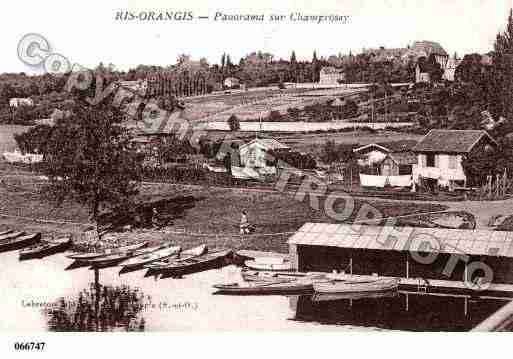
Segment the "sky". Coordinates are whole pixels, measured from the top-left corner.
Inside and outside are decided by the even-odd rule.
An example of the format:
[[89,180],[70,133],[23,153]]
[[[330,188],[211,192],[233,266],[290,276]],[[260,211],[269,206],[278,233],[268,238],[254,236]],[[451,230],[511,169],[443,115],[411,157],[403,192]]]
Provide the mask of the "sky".
[[[194,60],[204,56],[211,63],[219,63],[223,52],[229,53],[233,62],[238,62],[241,57],[258,50],[274,54],[276,58],[288,59],[293,49],[298,59],[311,59],[314,49],[321,57],[336,54],[358,53],[364,48],[384,46],[388,48],[404,47],[416,40],[438,41],[450,54],[483,53],[492,50],[496,33],[504,28],[509,10],[513,5],[513,0],[296,0],[257,0],[251,1],[218,0],[214,1],[196,0],[138,0],[40,1],[16,0],[3,3],[0,42],[3,49],[0,59],[0,72],[19,72],[34,73],[42,70],[25,64],[17,58],[17,47],[20,40],[26,33],[38,33],[50,42],[50,53],[58,53],[66,57],[70,63],[93,68],[100,62],[114,64],[117,69],[125,70],[141,64],[166,66],[175,63],[178,55],[183,53],[191,55]],[[137,14],[153,12],[191,12],[194,19],[189,21],[121,21],[114,19],[119,11]],[[289,20],[289,13],[300,13],[304,15],[340,15],[349,16],[347,23],[311,23],[293,22]],[[213,21],[217,12],[228,14],[265,14],[265,22],[229,22]],[[267,20],[271,14],[287,16],[285,21],[273,22]],[[210,19],[198,19],[197,16],[208,16]]]

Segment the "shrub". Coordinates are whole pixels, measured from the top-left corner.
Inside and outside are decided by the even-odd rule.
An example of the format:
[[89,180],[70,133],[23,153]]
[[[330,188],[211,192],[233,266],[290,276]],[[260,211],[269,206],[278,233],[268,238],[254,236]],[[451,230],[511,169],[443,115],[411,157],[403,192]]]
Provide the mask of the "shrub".
[[240,130],[240,122],[237,116],[233,114],[228,118],[227,122],[231,131],[235,131]]

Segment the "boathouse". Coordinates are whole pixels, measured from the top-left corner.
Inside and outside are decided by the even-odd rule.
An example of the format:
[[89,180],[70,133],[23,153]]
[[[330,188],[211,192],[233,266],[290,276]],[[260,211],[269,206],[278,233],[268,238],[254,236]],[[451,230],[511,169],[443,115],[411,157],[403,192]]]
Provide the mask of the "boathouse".
[[513,232],[497,231],[424,228],[381,226],[371,226],[354,224],[305,223],[289,240],[289,254],[296,269],[303,272],[316,271],[327,272],[338,271],[352,274],[389,276],[404,278],[418,278],[462,282],[466,279],[474,281],[478,277],[485,277],[485,270],[479,263],[485,263],[493,272],[492,284],[513,284]]

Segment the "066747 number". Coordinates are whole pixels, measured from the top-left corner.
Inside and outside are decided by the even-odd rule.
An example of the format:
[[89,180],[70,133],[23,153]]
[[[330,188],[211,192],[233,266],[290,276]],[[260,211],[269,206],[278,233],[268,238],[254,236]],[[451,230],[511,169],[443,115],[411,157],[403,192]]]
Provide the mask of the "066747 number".
[[43,351],[45,347],[45,342],[23,342],[25,343],[19,342],[15,342],[14,345],[14,349],[17,351]]

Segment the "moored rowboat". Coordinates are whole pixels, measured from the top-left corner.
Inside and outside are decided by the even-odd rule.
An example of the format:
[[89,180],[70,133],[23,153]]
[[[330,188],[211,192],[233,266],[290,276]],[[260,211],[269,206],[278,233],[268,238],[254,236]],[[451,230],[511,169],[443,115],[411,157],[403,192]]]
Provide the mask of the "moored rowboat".
[[38,242],[41,237],[41,233],[31,234],[12,238],[5,240],[0,243],[0,252],[10,251],[26,247]]
[[326,278],[327,273],[313,272],[306,273],[296,272],[290,272],[270,271],[266,271],[250,270],[246,269],[241,271],[241,275],[244,281],[274,281],[277,279],[288,279],[290,280],[304,278]]
[[203,255],[183,260],[173,261],[165,267],[160,269],[161,277],[163,280],[164,278],[179,277],[185,275],[212,269],[220,268],[230,263],[230,257],[233,250],[225,249],[207,253]]
[[214,288],[218,289],[222,294],[237,294],[241,295],[243,294],[247,295],[254,294],[252,295],[273,294],[281,295],[288,294],[303,294],[312,293],[314,281],[309,279],[309,280],[302,279],[296,280],[285,280],[287,279],[279,280],[279,279],[272,282],[254,282],[241,284],[237,283],[227,284],[222,284],[214,285]]
[[55,239],[50,241],[46,241],[26,248],[20,251],[19,258],[21,260],[25,260],[32,259],[41,258],[52,255],[58,253],[63,252],[69,248],[72,244],[71,236]]
[[134,250],[142,248],[148,245],[148,241],[144,241],[131,245],[115,248],[109,248],[102,252],[80,253],[71,253],[65,256],[68,258],[81,261],[86,261],[91,259],[98,258],[104,256],[115,254],[126,251]]
[[13,232],[13,230],[11,229],[5,229],[7,230],[0,231],[0,237]]
[[12,232],[14,231],[9,231],[9,232],[5,234],[0,236],[0,243],[5,242],[3,241],[9,240],[14,238],[19,237],[25,234],[26,233],[22,231]]
[[254,260],[247,260],[246,262],[245,260],[245,265],[249,268],[257,270],[272,271],[289,271],[293,269],[292,263],[290,261],[286,260],[280,263],[276,262],[265,262]]
[[312,301],[317,302],[323,302],[345,300],[349,299],[354,300],[362,299],[383,298],[394,297],[398,295],[398,291],[394,290],[388,290],[390,291],[372,292],[346,293],[315,293],[312,297]]
[[133,250],[129,250],[89,260],[88,262],[91,266],[91,269],[100,268],[104,268],[121,264],[127,260],[133,258],[151,253],[160,250],[164,249],[169,248],[168,244],[164,245],[160,245],[152,247],[146,247]]
[[394,291],[398,289],[399,281],[396,279],[381,278],[383,279],[376,278],[375,280],[370,279],[366,281],[362,280],[354,281],[354,282],[343,280],[332,280],[318,283],[314,283],[314,289],[316,293],[367,293],[379,292]]
[[176,255],[163,260],[144,265],[145,268],[149,268],[144,277],[146,277],[158,274],[161,270],[165,268],[174,262],[183,262],[189,259],[201,256],[208,252],[208,247],[204,244],[181,252]]
[[168,246],[162,249],[143,254],[139,256],[132,258],[127,261],[123,263],[122,268],[120,274],[141,269],[142,269],[144,265],[164,259],[176,254],[180,252],[181,248],[180,246]]

